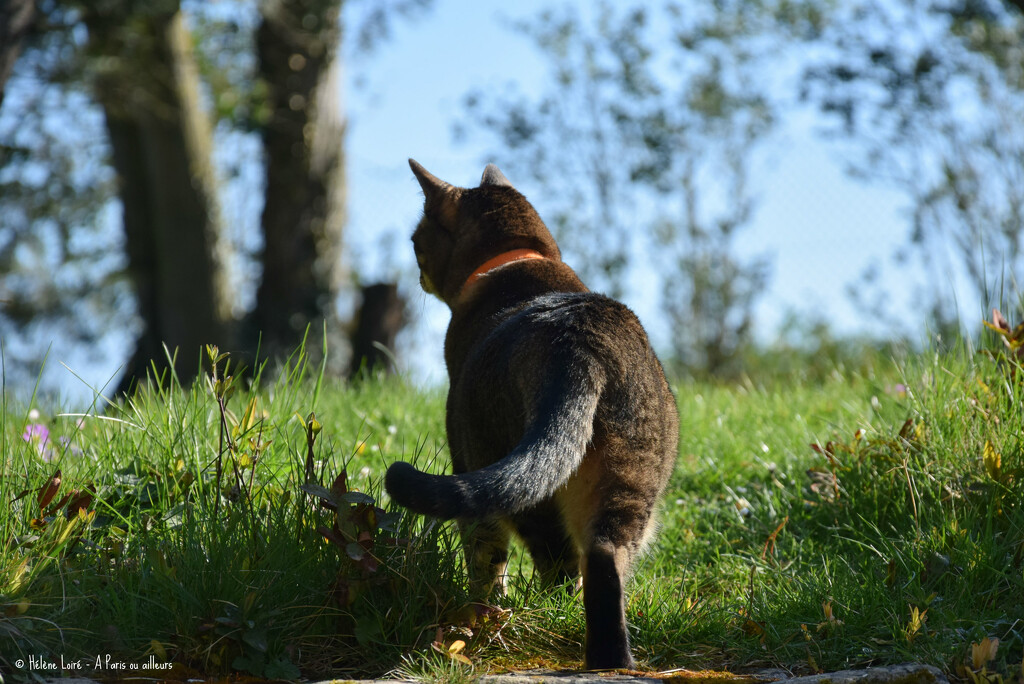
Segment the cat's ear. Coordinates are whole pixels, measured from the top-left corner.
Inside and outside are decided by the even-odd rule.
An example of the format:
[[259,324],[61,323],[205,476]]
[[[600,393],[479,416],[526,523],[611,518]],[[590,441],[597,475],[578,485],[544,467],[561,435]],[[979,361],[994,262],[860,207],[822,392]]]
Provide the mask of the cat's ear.
[[450,232],[455,228],[461,189],[439,179],[430,173],[421,165],[413,159],[409,159],[409,164],[423,191],[425,197],[424,212],[436,218],[440,226]]
[[442,199],[447,193],[451,186],[446,182],[439,179],[425,169],[421,164],[410,158],[408,162],[422,189],[428,203]]
[[513,187],[511,183],[504,174],[503,174],[494,163],[486,165],[481,179],[480,186],[490,185],[499,186]]

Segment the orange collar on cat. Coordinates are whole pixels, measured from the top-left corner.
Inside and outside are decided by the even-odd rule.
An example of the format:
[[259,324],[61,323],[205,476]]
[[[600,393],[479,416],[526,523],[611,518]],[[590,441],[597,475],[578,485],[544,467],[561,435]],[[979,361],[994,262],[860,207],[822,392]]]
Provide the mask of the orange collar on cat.
[[500,254],[486,261],[473,272],[467,279],[461,291],[464,292],[480,278],[486,275],[491,271],[510,263],[521,260],[534,259],[542,259],[546,258],[540,253],[532,249],[515,249]]

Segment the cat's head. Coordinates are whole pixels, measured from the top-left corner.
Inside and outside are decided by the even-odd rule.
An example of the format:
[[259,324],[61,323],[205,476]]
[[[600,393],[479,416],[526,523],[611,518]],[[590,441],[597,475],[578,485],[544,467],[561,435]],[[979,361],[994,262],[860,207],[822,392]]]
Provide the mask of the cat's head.
[[484,263],[502,253],[518,249],[535,250],[548,259],[560,261],[560,252],[551,234],[530,203],[512,185],[495,165],[490,164],[485,168],[479,186],[474,188],[456,187],[435,177],[411,158],[409,163],[424,192],[425,199],[423,216],[412,236],[423,289],[450,304],[456,300],[470,275]]

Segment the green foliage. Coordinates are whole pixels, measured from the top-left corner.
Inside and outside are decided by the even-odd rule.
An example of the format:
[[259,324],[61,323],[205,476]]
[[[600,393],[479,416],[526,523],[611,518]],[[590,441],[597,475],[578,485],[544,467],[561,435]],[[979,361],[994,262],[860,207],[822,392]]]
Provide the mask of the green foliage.
[[[105,415],[26,418],[3,414],[4,465],[0,495],[8,504],[0,518],[0,561],[5,569],[0,586],[4,633],[0,656],[4,671],[14,671],[14,662],[31,654],[56,662],[108,653],[122,661],[144,663],[150,654],[205,672],[237,670],[268,677],[296,678],[300,670],[316,672],[358,666],[362,671],[383,672],[420,638],[464,594],[451,531],[377,508],[383,463],[439,448],[429,436],[440,434],[442,409],[438,396],[417,392],[399,383],[320,392],[323,378],[312,375],[301,353],[272,385],[243,388],[224,355],[211,348],[209,382],[184,390],[168,382],[141,389],[129,403],[109,407]],[[321,478],[344,481],[346,471],[352,474],[339,500],[322,497]],[[296,414],[316,408],[322,431]],[[437,593],[437,602],[410,599]]]
[[684,371],[723,376],[735,375],[738,357],[751,339],[753,306],[768,279],[769,263],[767,256],[740,257],[743,231],[750,223],[756,205],[749,184],[756,149],[772,128],[777,112],[766,81],[756,73],[768,50],[764,35],[764,7],[727,2],[699,9],[670,4],[655,9],[642,4],[626,8],[600,2],[590,15],[569,10],[548,11],[517,27],[537,45],[549,66],[548,85],[541,95],[476,91],[466,98],[466,117],[456,130],[461,134],[484,132],[497,140],[511,176],[528,192],[537,187],[547,222],[588,285],[619,297],[639,268],[656,279],[661,295],[661,307],[671,327],[673,365]]
[[[171,0],[166,2],[48,0],[34,3],[38,19],[7,83],[0,123],[0,325],[5,332],[7,358],[15,361],[6,377],[27,383],[20,369],[38,366],[50,340],[56,338],[57,350],[90,360],[136,343],[137,354],[121,369],[125,391],[152,361],[161,362],[161,344],[189,346],[219,336],[251,351],[290,348],[299,342],[289,315],[308,306],[258,300],[250,321],[235,320],[258,283],[246,276],[235,289],[226,288],[220,263],[235,257],[248,266],[272,235],[252,230],[253,171],[271,157],[266,135],[297,130],[299,142],[312,139],[314,124],[291,121],[311,97],[302,87],[318,83],[319,56],[337,56],[343,28],[363,53],[386,40],[396,21],[426,14],[432,0],[394,0],[354,5],[343,27],[339,21],[340,0],[256,3],[234,0],[216,3]],[[269,217],[284,198],[299,203],[287,217],[337,213],[338,201],[325,201],[316,188],[338,189],[340,179],[305,181],[286,171],[257,186],[269,199]],[[324,252],[340,243],[340,218],[312,222],[313,227],[333,229],[333,238],[306,236],[324,262],[319,268],[290,270],[328,274],[339,261],[338,254]],[[158,320],[177,300],[172,292],[207,279],[211,296],[197,296],[166,325]],[[341,277],[320,277],[310,301],[317,311],[335,298]],[[228,218],[235,236],[219,226],[217,206],[222,198],[242,213]],[[215,140],[225,154],[211,156],[205,121],[210,115],[218,123]],[[182,130],[174,124],[180,114],[191,145],[162,138]],[[158,191],[174,184],[183,179],[175,199],[161,203]],[[289,13],[294,26],[276,33],[267,28]],[[191,275],[183,281],[147,277],[153,273]],[[344,117],[321,116],[322,133]],[[201,330],[192,341],[172,339],[196,327]],[[267,282],[270,291],[294,292],[297,288]],[[172,248],[191,244],[203,247],[190,255]],[[163,234],[196,238],[160,242]],[[323,149],[340,149],[340,128],[336,144],[323,143]],[[216,311],[203,311],[199,304],[209,300]],[[194,374],[183,361],[178,366],[179,373]],[[304,228],[290,223],[288,236]],[[214,175],[229,181],[215,188]],[[338,164],[315,163],[313,171]],[[231,202],[239,194],[248,196],[245,202]],[[277,187],[291,180],[300,187]],[[261,269],[241,268],[249,276]]]
[[872,376],[885,367],[905,359],[911,346],[908,342],[882,341],[865,337],[838,337],[826,322],[793,315],[783,321],[778,337],[768,345],[751,345],[745,348],[737,364],[745,377],[757,379],[758,384],[766,386],[801,384],[819,385],[837,376]]
[[[1024,189],[1019,176],[1024,159],[1020,128],[1024,109],[1024,80],[1020,47],[1024,24],[1019,2],[947,2],[923,1],[838,3],[812,39],[818,46],[828,48],[804,64],[802,96],[817,106],[831,121],[829,135],[855,143],[844,147],[854,176],[900,190],[908,198],[912,222],[906,243],[895,256],[902,262],[917,260],[928,274],[917,298],[938,324],[956,320],[958,313],[954,287],[958,279],[966,280],[974,292],[959,301],[979,301],[985,306],[1005,306],[1016,285],[1013,279],[1024,261],[1021,239]],[[865,272],[863,287],[853,291],[861,303],[868,301],[863,291],[883,286],[872,266]],[[884,298],[872,310],[872,314],[902,315],[886,310]]]
[[203,81],[209,86],[212,102],[212,114],[215,121],[225,122],[238,131],[259,132],[270,118],[271,112],[267,100],[267,84],[260,79],[254,42],[258,13],[255,7],[241,2],[232,2],[229,12],[223,7],[212,7],[205,3],[191,3],[187,5],[192,23],[192,46]]
[[91,100],[84,77],[86,59],[81,41],[62,27],[78,21],[79,12],[71,3],[36,2],[40,18],[49,29],[32,35],[5,86],[6,93],[0,113],[0,325],[4,329],[7,382],[31,383],[31,368],[38,368],[53,336],[46,333],[58,325],[62,331],[57,344],[105,346],[117,335],[110,332],[125,327],[111,324],[128,294],[121,240],[109,227],[109,204],[116,192],[116,178],[105,162],[111,151],[103,132],[102,112]]
[[[0,496],[0,664],[6,673],[30,653],[57,662],[109,653],[127,663],[166,663],[191,674],[240,673],[289,679],[323,673],[397,674],[433,681],[463,681],[486,669],[537,666],[578,667],[584,628],[581,601],[568,587],[550,593],[537,588],[529,558],[518,551],[510,562],[509,595],[493,605],[470,604],[455,528],[394,511],[379,487],[385,466],[400,457],[436,471],[445,470],[442,396],[392,380],[335,387],[310,368],[301,352],[275,382],[245,385],[222,353],[210,349],[206,383],[186,391],[169,383],[142,389],[133,401],[88,416],[42,415],[4,405],[0,437],[4,455]],[[783,667],[802,673],[910,660],[924,661],[976,682],[1020,682],[1024,632],[1014,618],[1024,612],[1024,458],[1021,369],[1015,353],[971,356],[963,350],[909,355],[897,368],[884,353],[819,374],[756,376],[734,385],[689,381],[676,387],[683,427],[679,465],[666,494],[660,535],[632,582],[628,609],[637,657],[649,669]]]
[[[987,635],[1003,639],[1002,673],[1013,677],[1024,641],[1011,617],[1022,610],[1024,523],[1019,390],[1003,369],[985,363],[976,366],[960,353],[914,356],[898,376],[890,370],[865,376],[837,375],[818,388],[699,389],[692,413],[683,397],[683,424],[711,432],[682,447],[693,458],[672,489],[683,494],[669,508],[656,565],[667,577],[677,577],[677,598],[690,610],[676,617],[661,609],[649,619],[681,630],[675,642],[716,645],[710,652],[680,653],[693,665],[713,656],[727,663],[769,660],[793,669],[828,670],[916,658],[952,670],[967,666],[964,652]],[[651,651],[668,662],[679,663],[656,644]]]

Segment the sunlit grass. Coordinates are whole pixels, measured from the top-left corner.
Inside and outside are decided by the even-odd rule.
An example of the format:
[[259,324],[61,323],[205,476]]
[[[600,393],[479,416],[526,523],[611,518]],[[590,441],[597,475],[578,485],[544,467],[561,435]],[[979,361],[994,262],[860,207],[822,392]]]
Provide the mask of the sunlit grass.
[[[200,673],[242,672],[286,678],[331,672],[361,675],[395,672],[435,681],[458,681],[493,667],[580,667],[583,629],[582,604],[570,591],[538,591],[526,556],[514,555],[509,595],[490,607],[469,603],[455,526],[390,512],[380,484],[387,464],[401,458],[438,471],[446,469],[443,392],[418,390],[397,379],[336,385],[304,365],[301,353],[277,379],[252,385],[200,381],[194,388],[143,389],[132,400],[83,417],[3,405],[0,525],[0,667],[6,673],[30,655],[60,662],[110,653],[122,662],[171,661]],[[660,537],[641,561],[630,589],[629,613],[637,658],[647,669],[780,667],[802,673],[912,660],[924,661],[964,677],[1020,680],[1024,623],[1024,495],[1022,379],[1007,363],[956,353],[913,355],[898,365],[880,356],[809,382],[750,379],[738,384],[683,383],[676,387],[682,422],[680,458],[662,509]],[[978,645],[999,638],[993,657],[978,664]],[[231,374],[222,358],[218,378]]]

